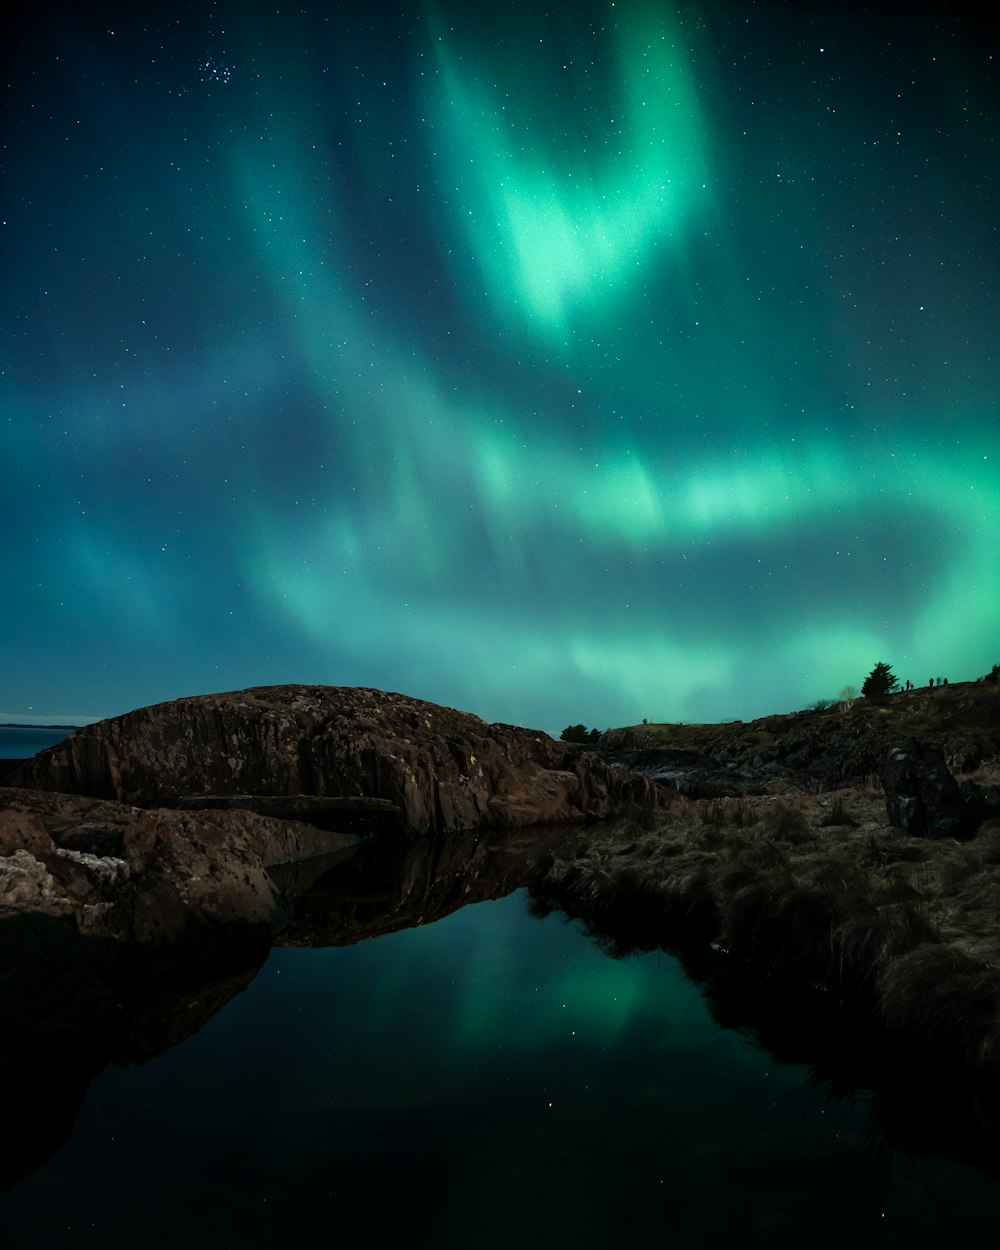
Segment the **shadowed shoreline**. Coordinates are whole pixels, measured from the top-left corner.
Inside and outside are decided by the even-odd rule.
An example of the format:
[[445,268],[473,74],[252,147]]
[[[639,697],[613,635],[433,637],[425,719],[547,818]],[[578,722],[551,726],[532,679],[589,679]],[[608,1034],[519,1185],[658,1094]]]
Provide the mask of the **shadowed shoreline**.
[[909,837],[889,826],[882,796],[851,793],[790,803],[772,798],[692,802],[679,797],[674,815],[665,821],[605,827],[556,851],[531,887],[532,905],[541,916],[556,908],[580,923],[615,959],[658,948],[674,955],[706,994],[716,1020],[725,1027],[747,1029],[782,1062],[805,1063],[836,1095],[872,1090],[876,1115],[889,1140],[916,1154],[947,1154],[1000,1176],[1000,830],[991,830],[970,843]]

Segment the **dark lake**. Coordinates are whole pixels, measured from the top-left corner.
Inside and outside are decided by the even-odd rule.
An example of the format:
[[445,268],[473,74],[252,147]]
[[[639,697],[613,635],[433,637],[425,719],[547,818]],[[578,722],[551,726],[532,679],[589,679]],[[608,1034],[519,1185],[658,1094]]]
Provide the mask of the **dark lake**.
[[[89,1081],[63,1081],[60,1063],[4,1068],[7,1148],[16,1152],[10,1102],[53,1129],[36,1167],[0,1195],[0,1246],[81,1249],[288,1247],[303,1243],[510,1250],[515,1247],[994,1247],[1000,1215],[1000,1187],[980,1170],[945,1157],[916,1158],[890,1148],[872,1116],[869,1095],[835,1098],[801,1065],[781,1065],[744,1034],[717,1025],[702,993],[672,956],[658,951],[616,961],[557,913],[538,919],[524,889],[452,910],[464,887],[454,859],[444,869],[426,847],[385,875],[381,891],[358,875],[295,918],[288,941],[321,941],[338,906],[350,915],[341,941],[373,931],[405,895],[408,921],[421,919],[421,897],[428,897],[427,923],[342,945],[277,947],[260,970],[191,1036],[137,1067],[108,1064]],[[189,1006],[179,997],[150,1028],[165,1031]]]

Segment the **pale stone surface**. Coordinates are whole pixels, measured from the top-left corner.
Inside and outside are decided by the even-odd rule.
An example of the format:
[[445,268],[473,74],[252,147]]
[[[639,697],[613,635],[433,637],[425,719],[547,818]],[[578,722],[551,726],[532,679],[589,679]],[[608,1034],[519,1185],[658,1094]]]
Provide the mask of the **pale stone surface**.
[[0,858],[0,916],[28,911],[49,915],[66,915],[72,911],[70,902],[59,895],[54,879],[44,866],[28,850],[18,849],[8,856]]

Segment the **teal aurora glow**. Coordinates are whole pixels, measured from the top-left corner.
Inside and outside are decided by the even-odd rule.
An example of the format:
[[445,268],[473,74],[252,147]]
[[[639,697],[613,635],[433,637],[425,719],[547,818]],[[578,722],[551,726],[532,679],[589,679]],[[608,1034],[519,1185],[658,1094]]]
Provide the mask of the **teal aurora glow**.
[[617,3],[399,4],[390,14],[366,5],[55,6],[44,0],[18,17],[8,40],[0,505],[7,545],[0,719],[110,714],[186,693],[287,681],[375,685],[555,732],[565,723],[746,718],[832,696],[884,658],[903,679],[976,678],[998,659],[1000,495],[996,336],[996,60],[983,23],[944,6]]

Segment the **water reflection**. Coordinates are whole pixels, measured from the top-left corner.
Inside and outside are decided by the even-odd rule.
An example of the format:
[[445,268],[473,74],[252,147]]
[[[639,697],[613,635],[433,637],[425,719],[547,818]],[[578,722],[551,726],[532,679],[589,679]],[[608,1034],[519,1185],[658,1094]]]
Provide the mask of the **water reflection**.
[[368,840],[349,853],[273,867],[269,873],[293,904],[293,917],[276,942],[281,946],[339,946],[436,921],[470,903],[502,897],[532,881],[543,858],[568,838],[567,826],[536,826],[526,830],[498,830],[435,838],[384,838]]
[[[260,957],[236,965],[213,959],[199,968],[185,967],[163,975],[139,974],[107,951],[108,943],[81,939],[72,923],[57,918],[16,916],[0,920],[0,1080],[6,1090],[4,1143],[0,1150],[0,1192],[29,1174],[65,1142],[91,1079],[109,1063],[135,1066],[163,1054],[194,1034],[252,982],[264,961]],[[440,839],[374,838],[330,855],[274,867],[272,874],[292,906],[292,918],[278,945],[316,948],[348,945],[381,935],[430,923],[470,903],[504,896],[529,881],[538,854],[567,835],[565,827]]]
[[742,1032],[783,1065],[801,1065],[809,1071],[812,1083],[834,1097],[870,1096],[873,1137],[880,1151],[900,1150],[914,1157],[947,1157],[960,1160],[1000,1180],[1000,1090],[986,1075],[974,1080],[950,1067],[929,1036],[892,1033],[883,1026],[865,987],[832,987],[787,975],[769,961],[722,948],[714,940],[714,917],[702,917],[693,909],[683,917],[666,916],[662,898],[638,887],[633,898],[624,890],[594,899],[591,907],[536,878],[530,892],[532,913],[541,918],[555,909],[581,923],[591,939],[614,960],[658,950],[671,954],[702,992],[713,1019],[723,1028]]
[[[816,992],[797,996],[745,980],[704,945],[677,951],[700,990],[665,953],[615,961],[558,918],[532,918],[513,891],[536,880],[548,849],[567,835],[561,829],[432,841],[375,840],[348,854],[275,869],[294,918],[265,965],[216,971],[202,979],[134,985],[122,1000],[119,1026],[85,1047],[69,1034],[45,1054],[5,1045],[1,1063],[7,1091],[2,1183],[18,1186],[0,1205],[0,1226],[28,1227],[33,1196],[67,1192],[60,1202],[84,1202],[86,1186],[115,1171],[121,1208],[99,1220],[105,1246],[134,1245],[135,1219],[158,1215],[150,1246],[186,1236],[181,1218],[156,1186],[156,1167],[183,1178],[185,1201],[200,1218],[225,1220],[214,1238],[192,1244],[256,1246],[314,1231],[335,1215],[339,1232],[426,1245],[642,1244],[657,1227],[676,1245],[783,1244],[826,1208],[816,1246],[857,1239],[857,1219],[876,1221],[879,1205],[895,1211],[913,1246],[914,1229],[948,1233],[945,1210],[980,1212],[994,1201],[971,1172],[922,1172],[917,1192],[892,1172],[892,1150],[942,1154],[994,1169],[997,1141],[945,1074],[894,1063],[869,1019],[854,1018]],[[124,1120],[131,1151],[152,1159],[152,1177],[114,1144]],[[272,1228],[256,1201],[267,1192],[282,1212]],[[594,931],[601,944],[628,948],[628,934]],[[392,1174],[395,1215],[386,1208],[385,1176]],[[810,1072],[818,1092],[803,1101],[800,1086]],[[743,1040],[751,1030],[779,1061]],[[140,1073],[120,1069],[158,1057]]]

